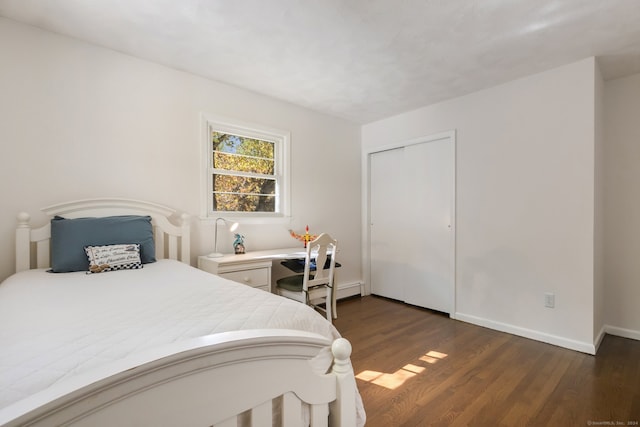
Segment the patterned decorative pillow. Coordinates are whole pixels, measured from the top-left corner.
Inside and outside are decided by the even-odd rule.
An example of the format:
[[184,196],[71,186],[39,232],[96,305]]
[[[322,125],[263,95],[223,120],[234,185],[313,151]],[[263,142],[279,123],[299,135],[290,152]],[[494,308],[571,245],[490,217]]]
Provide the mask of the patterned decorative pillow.
[[95,246],[85,246],[84,249],[89,261],[89,270],[86,274],[128,269],[139,269],[143,267],[140,256],[140,244],[116,244],[118,245]]

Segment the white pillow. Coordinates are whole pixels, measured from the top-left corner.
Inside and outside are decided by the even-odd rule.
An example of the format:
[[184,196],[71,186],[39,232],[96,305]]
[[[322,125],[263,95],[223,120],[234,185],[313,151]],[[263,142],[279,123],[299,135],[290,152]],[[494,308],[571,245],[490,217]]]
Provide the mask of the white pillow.
[[84,249],[89,261],[89,270],[87,274],[127,269],[138,269],[143,267],[140,256],[140,244],[116,244],[118,245],[95,246],[85,246]]

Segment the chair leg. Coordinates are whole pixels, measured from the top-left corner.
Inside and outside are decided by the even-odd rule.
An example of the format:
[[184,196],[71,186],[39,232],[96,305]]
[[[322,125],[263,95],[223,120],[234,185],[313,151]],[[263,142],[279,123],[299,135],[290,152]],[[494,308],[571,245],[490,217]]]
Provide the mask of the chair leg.
[[326,288],[327,290],[327,294],[325,302],[326,312],[328,322],[332,322],[333,319],[335,315],[334,313],[335,309],[335,307],[333,303],[333,291],[332,287],[327,286]]
[[332,311],[333,319],[337,319],[337,307],[336,298],[337,296],[334,289],[332,289]]

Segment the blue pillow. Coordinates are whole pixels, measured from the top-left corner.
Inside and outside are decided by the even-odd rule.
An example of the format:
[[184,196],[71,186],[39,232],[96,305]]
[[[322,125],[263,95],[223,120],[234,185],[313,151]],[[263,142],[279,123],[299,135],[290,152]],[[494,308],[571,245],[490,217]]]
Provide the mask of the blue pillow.
[[86,246],[99,246],[119,244],[130,244],[135,243],[140,244],[140,256],[143,264],[155,262],[155,247],[150,216],[125,215],[108,217],[67,219],[57,216],[51,220],[51,270],[56,273],[61,272],[87,271],[89,266],[88,260],[84,248]]

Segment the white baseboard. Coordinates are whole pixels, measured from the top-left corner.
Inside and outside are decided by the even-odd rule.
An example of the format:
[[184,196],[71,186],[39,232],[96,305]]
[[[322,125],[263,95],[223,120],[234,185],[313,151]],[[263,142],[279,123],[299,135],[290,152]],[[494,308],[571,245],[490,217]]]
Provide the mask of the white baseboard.
[[337,299],[345,298],[357,295],[362,295],[362,286],[363,286],[361,282],[354,282],[350,283],[342,283],[338,284],[338,288],[336,298]]
[[640,340],[640,331],[622,328],[609,325],[604,325],[604,331],[608,334],[617,336],[636,340]]
[[594,342],[595,353],[596,351],[596,354],[598,350],[603,339],[606,334],[606,325],[604,325],[601,329],[599,333]]
[[595,355],[596,351],[596,346],[592,343],[578,341],[559,336],[544,333],[537,331],[511,325],[457,312],[455,315],[455,319],[480,326],[543,342],[554,345],[589,354]]

